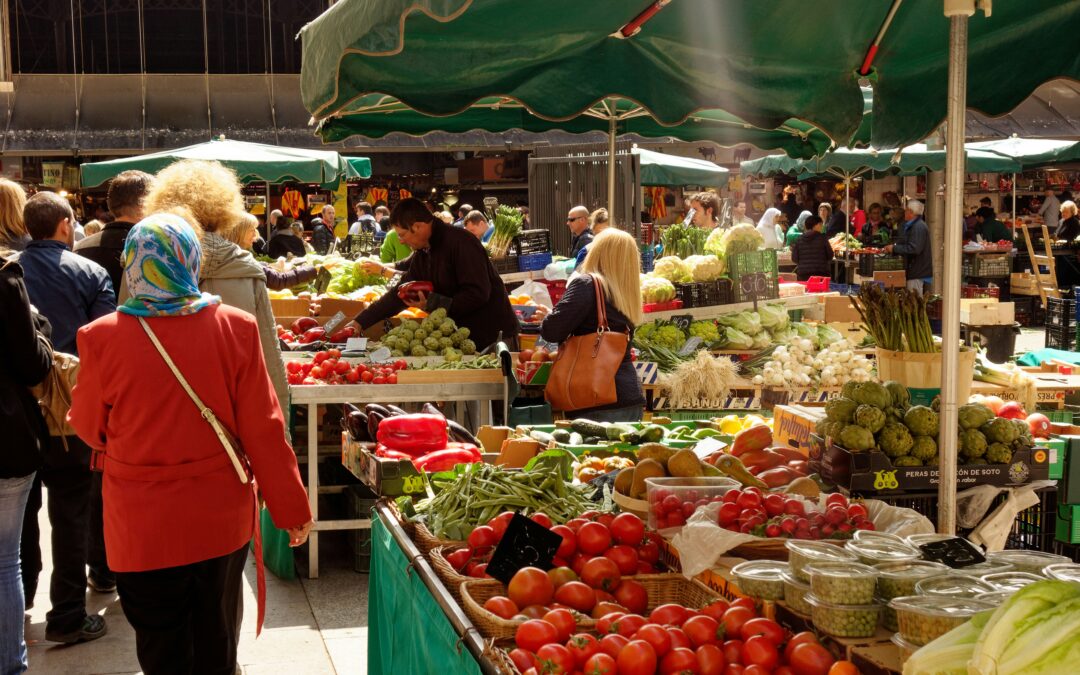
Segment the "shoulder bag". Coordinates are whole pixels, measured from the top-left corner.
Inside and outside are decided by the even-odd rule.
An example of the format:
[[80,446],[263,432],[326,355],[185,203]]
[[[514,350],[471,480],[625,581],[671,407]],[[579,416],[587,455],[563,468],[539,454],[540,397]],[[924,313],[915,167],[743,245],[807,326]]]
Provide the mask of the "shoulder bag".
[[36,398],[48,428],[50,435],[60,437],[65,450],[68,450],[67,436],[76,434],[74,430],[65,420],[71,406],[71,393],[76,383],[79,370],[79,358],[70,354],[55,351],[49,339],[38,331],[37,339],[52,354],[52,366],[45,378],[41,383],[31,388],[32,395]]
[[247,465],[238,441],[217,418],[213,411],[203,403],[180,372],[144,318],[138,317],[139,322],[155,347],[176,378],[199,410],[202,417],[211,427],[217,436],[230,460],[242,484],[248,484],[250,480]]
[[629,340],[629,334],[610,330],[607,322],[606,305],[601,284],[596,277],[591,277],[595,290],[598,325],[595,333],[570,337],[561,344],[545,390],[545,397],[556,410],[571,411],[612,404],[617,401],[615,375],[624,358]]

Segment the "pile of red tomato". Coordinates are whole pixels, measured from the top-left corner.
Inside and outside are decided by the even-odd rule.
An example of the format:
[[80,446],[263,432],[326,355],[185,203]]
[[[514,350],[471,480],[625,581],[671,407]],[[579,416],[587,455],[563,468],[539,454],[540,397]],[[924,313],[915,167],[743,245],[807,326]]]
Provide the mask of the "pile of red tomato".
[[842,494],[831,494],[826,498],[825,510],[808,510],[804,500],[790,495],[763,492],[755,487],[748,487],[741,490],[731,490],[723,495],[717,518],[718,524],[726,529],[756,536],[804,539],[846,539],[852,537],[855,530],[874,530],[875,526],[869,519],[866,507],[860,503],[850,503]]
[[661,605],[648,614],[615,612],[603,616],[597,623],[596,635],[577,631],[572,612],[559,608],[550,610],[541,618],[528,620],[519,626],[515,637],[516,647],[508,655],[523,675],[578,673],[593,675],[767,675],[856,675],[857,669],[849,662],[836,660],[811,632],[791,634],[774,621],[757,616],[752,599],[744,598],[730,603],[720,599],[696,611],[674,603]]
[[286,361],[287,380],[290,385],[339,384],[397,384],[397,371],[408,369],[408,364],[403,358],[383,365],[358,363],[354,364],[342,358],[340,350],[335,348],[316,352],[312,361]]
[[[619,575],[659,572],[660,538],[656,533],[646,533],[643,521],[637,515],[626,513],[616,515],[594,511],[589,511],[563,525],[553,525],[550,517],[542,513],[531,514],[531,519],[561,536],[563,540],[551,564],[556,568],[565,568],[577,576],[582,576],[587,563],[601,557],[612,565],[600,563],[592,567],[614,568]],[[455,570],[467,576],[482,578],[486,576],[486,566],[492,552],[502,538],[513,516],[513,512],[504,512],[471,532],[467,540],[468,546],[444,554],[447,561]]]

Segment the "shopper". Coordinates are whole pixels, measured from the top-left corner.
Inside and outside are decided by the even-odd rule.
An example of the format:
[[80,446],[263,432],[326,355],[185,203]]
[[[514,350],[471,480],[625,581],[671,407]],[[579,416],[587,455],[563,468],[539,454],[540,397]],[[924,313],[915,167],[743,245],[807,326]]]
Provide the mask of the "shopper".
[[1048,229],[1047,232],[1055,232],[1058,226],[1060,214],[1061,203],[1052,187],[1048,186],[1044,191],[1044,199],[1037,212],[1042,218]]
[[1076,203],[1068,199],[1060,205],[1060,221],[1055,235],[1055,239],[1070,242],[1076,239],[1080,234],[1080,219],[1078,219],[1078,208]]
[[895,244],[888,245],[883,249],[888,253],[895,253],[905,257],[905,269],[908,288],[921,293],[932,283],[933,270],[932,259],[932,249],[930,243],[928,226],[922,217],[924,205],[920,200],[911,199],[907,202],[904,214],[905,221],[902,226],[898,239]]
[[748,225],[755,225],[754,221],[747,215],[747,203],[743,199],[735,203],[732,213],[732,226],[747,224]]
[[1012,240],[1012,235],[1009,229],[998,219],[992,207],[980,207],[976,213],[976,234],[981,237],[984,242],[995,243],[1001,240]]
[[271,213],[272,229],[267,245],[268,257],[275,258],[302,257],[306,255],[307,251],[301,238],[297,236],[292,227],[292,223],[276,210]]
[[[266,277],[266,287],[271,290],[282,290],[292,288],[311,281],[318,275],[318,268],[308,264],[296,265],[285,271],[280,271],[271,265],[264,262],[258,261]],[[232,227],[223,233],[223,237],[236,244],[244,250],[252,251],[254,242],[258,234],[258,219],[248,212]]]
[[785,217],[786,223],[793,223],[801,210],[798,200],[798,188],[792,184],[784,187],[780,204],[780,210]]
[[889,243],[891,237],[891,229],[888,223],[884,220],[883,213],[883,208],[880,204],[875,202],[870,205],[867,215],[867,221],[864,225],[859,237],[861,244],[865,247],[879,247]]
[[[234,674],[242,612],[243,570],[255,523],[256,502],[252,484],[242,484],[222,444],[151,341],[140,321],[145,321],[192,390],[237,439],[276,525],[289,532],[291,546],[303,544],[313,523],[292,448],[286,443],[283,415],[263,361],[261,332],[254,317],[199,289],[201,249],[194,229],[177,215],[157,213],[137,224],[128,236],[125,274],[132,297],[116,312],[82,329],[77,337],[84,359],[69,418],[79,435],[104,455],[106,541],[125,615],[135,631],[138,660],[146,675],[165,673]],[[145,277],[144,270],[155,270],[154,278]]]
[[867,215],[865,211],[860,208],[860,203],[856,198],[850,201],[853,206],[850,222],[850,231],[853,236],[857,238],[861,237],[861,232],[867,221]]
[[[107,632],[104,617],[87,614],[85,596],[87,585],[88,543],[92,538],[90,521],[92,485],[89,447],[76,437],[50,436],[42,451],[42,463],[27,502],[22,535],[22,572],[26,598],[33,599],[42,567],[38,515],[42,501],[41,486],[48,488],[48,512],[52,535],[52,570],[49,593],[51,606],[46,617],[46,638],[53,642],[74,643],[97,639]],[[116,302],[109,275],[103,266],[70,252],[74,236],[74,215],[67,200],[52,192],[38,192],[26,202],[23,219],[32,240],[19,257],[30,302],[48,319],[52,327],[51,340],[56,351],[79,356],[75,339],[77,330],[92,321],[115,312]],[[101,588],[113,585],[106,568],[102,573]]]
[[[45,333],[49,333],[49,322],[32,310],[23,280],[22,268],[12,257],[12,251],[0,247],[0,315],[3,319],[0,335],[0,427],[3,431],[3,450],[0,454],[0,600],[0,673],[23,673],[28,667],[24,631],[26,601],[33,602],[33,598],[25,598],[20,566],[20,544],[25,507],[41,462],[40,452],[48,441],[48,431],[38,405],[29,390],[44,380],[52,365],[52,354],[38,335],[38,326]],[[7,187],[0,187],[0,196],[6,191]],[[0,207],[0,217],[7,212]]]
[[812,216],[811,212],[805,210],[800,213],[793,226],[789,228],[785,235],[784,243],[787,247],[792,248],[794,244],[806,231],[805,221]]
[[399,202],[392,212],[391,218],[398,237],[413,250],[407,270],[402,277],[402,282],[427,281],[435,287],[431,293],[418,292],[413,301],[405,303],[393,288],[355,318],[362,330],[398,313],[406,306],[414,306],[429,312],[443,306],[458,326],[468,328],[478,351],[486,348],[500,338],[510,346],[515,346],[520,324],[510,304],[503,283],[483,247],[475,236],[463,230],[444,223],[419,200],[409,198]]
[[84,233],[87,238],[100,232],[101,232],[104,225],[100,220],[94,219],[84,225]]
[[589,227],[589,212],[587,208],[579,205],[572,208],[569,212],[567,218],[567,225],[571,234],[571,245],[570,258],[577,259],[580,251],[592,241],[593,237],[593,233]]
[[151,213],[168,211],[178,207],[187,209],[203,232],[201,246],[202,255],[200,287],[205,292],[220,296],[223,303],[243,310],[255,316],[262,340],[263,359],[277,393],[279,404],[283,410],[288,410],[289,400],[287,382],[273,315],[266,288],[266,276],[252,255],[220,234],[236,225],[244,214],[240,183],[233,171],[216,162],[185,160],[171,165],[159,172],[155,185],[147,199],[147,208]]
[[765,212],[755,228],[761,235],[764,241],[764,248],[771,249],[777,249],[781,248],[785,239],[783,230],[777,223],[778,218],[782,215],[780,210],[776,208],[769,208]]
[[704,191],[692,195],[690,199],[690,208],[694,210],[693,223],[696,227],[708,230],[712,230],[719,226],[720,201],[716,193],[708,191]]
[[394,227],[391,224],[385,235],[380,251],[380,259],[382,263],[392,266],[406,259],[412,255],[412,250],[400,240]]
[[311,243],[313,250],[320,255],[326,255],[332,247],[336,239],[334,233],[336,215],[334,207],[328,204],[321,209],[320,217],[314,218],[311,223],[312,234]]
[[464,228],[479,239],[482,243],[486,244],[491,238],[494,232],[494,226],[489,224],[486,217],[482,212],[474,210],[467,215],[464,222]]
[[847,216],[842,209],[833,207],[831,203],[829,203],[830,213],[828,220],[823,218],[824,228],[827,237],[830,238],[838,234],[848,232]]
[[835,257],[829,241],[822,232],[822,223],[820,217],[810,215],[805,219],[804,226],[805,232],[794,243],[791,248],[792,261],[796,264],[796,275],[798,280],[804,281],[813,276],[831,277],[830,261]]
[[369,233],[374,234],[378,228],[378,224],[375,217],[371,214],[373,210],[371,204],[365,201],[356,202],[355,208],[357,220],[352,223],[348,232],[349,235],[358,235],[364,233]]
[[596,332],[598,325],[597,303],[594,284],[600,283],[610,330],[629,333],[630,338],[624,358],[615,376],[616,403],[601,407],[574,411],[573,416],[597,421],[628,422],[640,420],[645,402],[640,383],[631,359],[631,345],[635,328],[643,319],[640,295],[640,255],[633,236],[611,227],[595,238],[577,276],[570,281],[564,295],[541,324],[541,336],[546,342],[559,343],[574,335],[588,335]]
[[456,213],[457,213],[457,217],[452,224],[457,227],[464,227],[465,220],[468,214],[474,210],[472,206],[467,203],[463,203],[458,206]]
[[26,193],[19,184],[5,178],[0,178],[0,248],[15,252],[23,250],[31,239],[23,223],[23,209],[26,203]]
[[382,243],[385,239],[389,230],[391,229],[389,220],[390,212],[388,208],[384,205],[378,205],[374,211],[374,216],[378,226],[375,231],[375,239],[376,243]]
[[134,225],[144,217],[144,201],[153,184],[153,178],[150,174],[136,170],[128,170],[120,173],[110,181],[107,197],[108,208],[116,219],[104,226],[98,234],[89,235],[75,246],[75,252],[101,265],[108,272],[112,287],[120,303],[127,298],[122,282],[123,265],[121,258],[127,234]]

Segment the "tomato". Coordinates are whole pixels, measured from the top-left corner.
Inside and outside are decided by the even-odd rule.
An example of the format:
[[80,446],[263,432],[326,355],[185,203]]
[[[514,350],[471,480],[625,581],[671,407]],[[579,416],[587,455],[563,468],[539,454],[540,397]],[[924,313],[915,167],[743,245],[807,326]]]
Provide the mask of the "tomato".
[[785,649],[785,655],[790,666],[797,675],[827,675],[834,662],[832,654],[815,640],[814,642],[801,642],[789,651]]
[[584,566],[591,558],[591,557],[579,552],[570,560],[570,566],[575,573],[580,577],[584,568]]
[[605,557],[596,557],[585,563],[580,574],[583,581],[594,588],[609,591],[614,591],[622,580],[619,569],[615,562]]
[[635,549],[627,545],[618,545],[610,548],[605,551],[603,556],[615,562],[621,574],[626,575],[632,575],[637,572],[638,564],[638,556]]
[[628,513],[622,513],[613,519],[611,527],[611,534],[618,543],[633,546],[640,545],[644,537],[644,524],[640,517],[634,514]]
[[669,627],[665,627],[672,639],[672,649],[679,648],[691,648],[693,647],[692,643],[684,631],[680,628],[668,626]]
[[525,567],[514,574],[508,587],[508,596],[518,607],[525,607],[531,605],[545,605],[551,601],[554,591],[554,585],[545,571],[535,567]]
[[617,633],[617,630],[613,627],[616,621],[626,614],[625,612],[613,612],[602,617],[597,621],[596,632],[601,635],[612,634]]
[[652,646],[644,640],[632,640],[619,653],[616,660],[619,675],[654,675],[657,667],[657,656]]
[[302,372],[302,364],[297,361],[290,361],[286,363],[286,369],[289,374],[296,374]]
[[573,613],[567,609],[553,609],[544,614],[542,620],[546,621],[556,627],[558,634],[558,641],[562,643],[566,642],[576,629],[576,622]]
[[355,370],[350,370],[345,376],[346,381],[352,384],[359,382],[361,376],[359,372]]
[[629,613],[628,608],[614,602],[602,601],[596,604],[590,614],[592,618],[596,619],[603,618],[613,613],[625,614]]
[[610,528],[615,518],[614,514],[608,513],[601,513],[594,518],[595,521],[603,525],[610,530]]
[[637,632],[640,628],[646,624],[646,619],[640,615],[630,614],[625,614],[612,624],[612,628],[619,634],[629,638]]
[[578,581],[578,576],[569,567],[563,566],[557,566],[548,571],[547,573],[553,584],[556,590],[567,583],[574,581]]
[[681,627],[686,620],[687,616],[687,609],[681,605],[669,603],[660,606],[654,609],[650,614],[650,621],[663,625],[668,625]]
[[398,376],[392,373],[386,376],[386,384],[398,384]]
[[771,675],[772,671],[762,666],[756,664],[752,664],[745,667],[742,671],[742,675]]
[[567,528],[568,527],[576,534],[578,533],[581,527],[589,521],[579,517],[571,520],[566,523]]
[[649,643],[653,648],[657,657],[661,658],[671,650],[671,637],[663,627],[657,624],[645,624],[634,634],[632,639],[637,640],[643,640]]
[[733,607],[744,607],[756,613],[756,607],[755,602],[752,598],[746,597],[741,597],[731,602],[730,605]]
[[487,524],[495,533],[497,540],[501,540],[508,526],[514,515],[514,513],[509,511],[500,514],[491,519]]
[[600,647],[599,640],[595,637],[586,633],[579,633],[572,636],[566,645],[570,652],[573,656],[578,669],[583,668],[585,663],[594,655],[600,653]]
[[607,527],[597,522],[591,522],[583,525],[577,533],[577,546],[579,550],[587,554],[594,555],[600,555],[611,546],[611,535]]
[[549,611],[547,607],[543,605],[531,605],[520,610],[519,615],[529,619],[540,619]]
[[556,552],[556,556],[566,559],[570,559],[577,551],[577,539],[575,533],[570,528],[565,525],[559,525],[551,528],[552,532],[562,537],[562,542]]
[[730,607],[729,603],[723,600],[717,600],[701,609],[699,613],[720,621],[724,613]]
[[660,555],[660,549],[658,545],[651,541],[647,541],[639,546],[637,550],[639,561],[645,562],[655,566],[659,561]]
[[785,631],[777,622],[764,618],[755,618],[746,622],[742,627],[740,633],[743,640],[749,640],[750,637],[757,635],[762,635],[769,639],[774,645],[778,646],[782,644],[786,635]]
[[723,650],[720,646],[713,644],[709,644],[700,646],[696,651],[697,667],[697,671],[699,675],[721,675],[727,662]]
[[648,595],[644,586],[636,581],[628,579],[622,581],[615,590],[614,595],[617,602],[629,609],[632,613],[643,614],[646,612],[648,601]]
[[375,376],[372,381],[372,383],[377,385],[386,384],[386,378],[383,376]]
[[484,603],[483,608],[504,619],[510,619],[518,613],[519,609],[510,599],[504,596],[496,596],[489,599]]
[[554,600],[575,610],[586,614],[590,613],[597,604],[595,591],[587,585],[577,580],[571,580],[558,586],[554,595]]
[[859,672],[857,668],[851,661],[842,660],[834,663],[830,668],[827,675],[858,675]]
[[726,636],[733,637],[741,636],[741,629],[744,624],[755,617],[755,613],[745,607],[732,605],[724,614],[721,620]]
[[558,631],[555,626],[546,621],[538,619],[530,619],[519,625],[515,633],[515,641],[519,647],[534,652],[544,645],[557,641]]
[[344,374],[350,371],[351,369],[349,362],[345,361],[339,361],[335,364],[334,371],[339,374]]
[[615,658],[611,655],[606,653],[598,653],[589,658],[585,663],[583,667],[583,672],[587,675],[615,675],[617,672],[617,666]]
[[551,518],[543,512],[536,512],[529,516],[530,519],[548,529],[552,529],[551,528],[553,524]]
[[361,381],[365,383],[370,383],[373,381],[374,377],[373,373],[369,370],[366,370],[361,373]]
[[601,651],[614,657],[617,657],[619,653],[625,645],[629,643],[629,639],[624,636],[613,633],[602,636],[600,640],[600,647]]
[[[730,663],[725,666],[725,668],[722,675],[743,675],[745,670],[744,666],[737,664],[730,664]],[[527,672],[523,675],[529,675]]]
[[743,648],[744,664],[749,665],[758,665],[770,671],[779,663],[779,653],[776,645],[769,638],[762,635],[755,635],[746,640]]
[[518,669],[523,672],[531,668],[535,668],[537,664],[536,655],[522,648],[516,648],[509,652],[510,658]]
[[752,493],[747,490],[744,490],[741,495],[740,494],[735,502],[741,510],[753,509],[752,510],[760,509],[762,504],[760,494]]
[[797,646],[807,643],[818,644],[818,637],[811,631],[803,631],[793,635],[786,643],[783,652],[784,660],[790,662],[792,653]]
[[689,619],[681,626],[696,648],[707,644],[715,644],[721,640],[724,636],[724,632],[717,620],[705,615],[699,615]]
[[743,664],[743,642],[740,640],[727,640],[722,645],[722,647],[726,661],[730,664]]
[[408,362],[403,359],[397,359],[393,364],[394,370],[404,370],[408,368]]
[[661,675],[672,675],[690,673],[696,673],[699,669],[697,656],[692,650],[684,648],[680,648],[671,650],[661,658],[660,669]]
[[560,644],[548,644],[539,648],[537,652],[538,667],[543,673],[551,675],[563,675],[574,672],[576,666],[576,660],[568,648]]
[[460,572],[465,566],[473,553],[467,548],[462,548],[443,555],[444,557],[449,564],[456,570]]
[[470,547],[477,551],[482,555],[488,549],[494,547],[498,539],[493,528],[486,525],[481,525],[473,530],[469,535],[467,541]]

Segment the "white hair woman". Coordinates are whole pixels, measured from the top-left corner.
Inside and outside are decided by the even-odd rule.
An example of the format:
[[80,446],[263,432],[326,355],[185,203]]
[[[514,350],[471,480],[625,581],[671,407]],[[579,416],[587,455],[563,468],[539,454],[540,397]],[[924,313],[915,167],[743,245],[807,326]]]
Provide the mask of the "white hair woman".
[[1080,218],[1078,218],[1078,209],[1077,205],[1073,200],[1064,201],[1060,206],[1060,212],[1061,216],[1058,227],[1055,233],[1056,240],[1073,241],[1080,233]]

